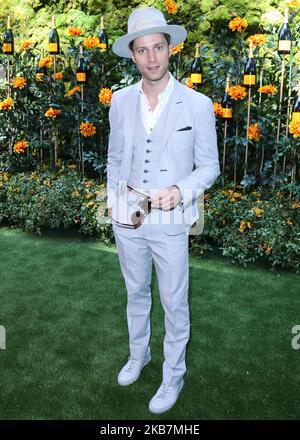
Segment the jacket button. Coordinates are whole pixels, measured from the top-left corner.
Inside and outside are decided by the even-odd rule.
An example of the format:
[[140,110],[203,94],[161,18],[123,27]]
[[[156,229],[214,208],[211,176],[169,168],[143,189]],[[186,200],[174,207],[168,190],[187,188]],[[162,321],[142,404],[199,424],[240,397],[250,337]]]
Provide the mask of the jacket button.
[[146,142],[149,143],[153,141],[151,139],[147,139]]
[[144,172],[145,173],[149,172],[149,170],[145,169]]
[[146,159],[144,162],[147,163],[151,162],[151,161]]
[[147,183],[148,181],[147,180],[143,180],[143,183]]
[[147,148],[146,153],[150,153],[152,151],[148,149]]

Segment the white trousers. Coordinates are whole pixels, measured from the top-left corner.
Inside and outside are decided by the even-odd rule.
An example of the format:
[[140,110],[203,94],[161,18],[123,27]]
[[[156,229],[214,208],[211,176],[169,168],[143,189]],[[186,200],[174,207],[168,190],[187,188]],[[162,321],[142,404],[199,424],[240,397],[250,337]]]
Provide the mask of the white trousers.
[[156,224],[142,224],[138,229],[125,229],[113,223],[113,227],[121,270],[124,278],[127,292],[127,322],[128,326],[130,355],[135,358],[140,360],[146,355],[150,340],[150,314],[152,301],[151,290],[152,261],[154,261],[161,301],[164,311],[165,332],[164,345],[163,382],[172,385],[178,384],[186,371],[186,347],[190,334],[190,324],[188,298],[189,270],[188,259],[188,234],[169,235]]

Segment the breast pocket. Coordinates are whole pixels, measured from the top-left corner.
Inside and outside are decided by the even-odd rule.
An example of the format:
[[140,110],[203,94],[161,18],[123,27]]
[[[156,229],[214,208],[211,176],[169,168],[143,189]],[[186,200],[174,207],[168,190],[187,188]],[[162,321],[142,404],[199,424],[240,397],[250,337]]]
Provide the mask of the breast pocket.
[[194,138],[194,132],[191,128],[191,130],[186,130],[174,131],[170,137],[169,143],[171,148],[174,149],[184,150],[185,149],[192,149]]

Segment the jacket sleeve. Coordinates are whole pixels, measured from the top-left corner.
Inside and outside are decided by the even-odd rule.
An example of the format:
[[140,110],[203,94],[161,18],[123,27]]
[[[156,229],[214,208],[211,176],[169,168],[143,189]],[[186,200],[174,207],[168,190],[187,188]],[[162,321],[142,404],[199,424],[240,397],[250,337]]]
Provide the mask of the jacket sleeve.
[[213,106],[211,99],[206,97],[206,98],[199,111],[195,120],[194,164],[196,168],[185,178],[176,183],[180,190],[182,196],[183,206],[183,210],[195,202],[198,197],[203,194],[204,190],[210,188],[220,174],[220,170],[218,154],[217,139]]
[[116,99],[117,97],[115,92],[112,97],[109,115],[110,130],[109,139],[107,162],[107,207],[109,208],[113,206],[118,183],[123,151],[123,137],[121,128],[122,126],[119,119],[117,103]]

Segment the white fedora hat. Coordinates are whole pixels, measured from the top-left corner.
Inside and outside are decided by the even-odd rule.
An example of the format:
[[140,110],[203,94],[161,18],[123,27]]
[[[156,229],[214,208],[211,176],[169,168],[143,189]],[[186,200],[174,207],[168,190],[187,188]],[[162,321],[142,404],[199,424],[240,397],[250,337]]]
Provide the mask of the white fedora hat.
[[186,29],[182,26],[178,25],[168,25],[161,11],[152,7],[140,7],[132,12],[128,19],[128,29],[127,34],[121,37],[113,43],[112,49],[114,53],[122,57],[131,58],[132,53],[129,48],[130,42],[139,37],[155,33],[165,33],[170,35],[170,42],[173,47],[178,45],[186,39],[187,33]]

